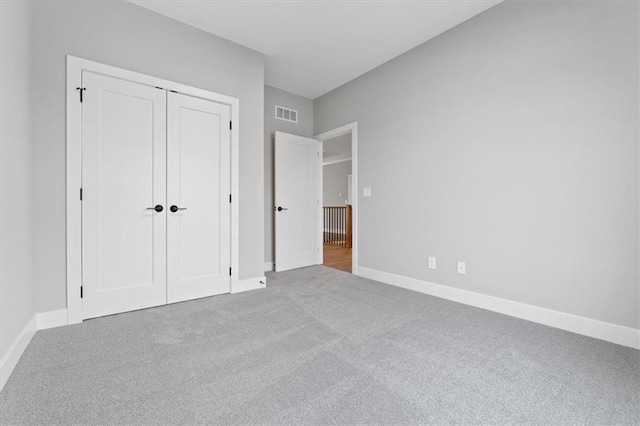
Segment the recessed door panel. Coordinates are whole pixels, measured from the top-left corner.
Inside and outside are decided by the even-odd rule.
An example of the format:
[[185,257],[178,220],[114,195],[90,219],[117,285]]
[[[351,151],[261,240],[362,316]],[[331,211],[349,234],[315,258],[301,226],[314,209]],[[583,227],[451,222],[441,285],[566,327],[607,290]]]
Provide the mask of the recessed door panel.
[[167,220],[168,266],[168,302],[173,302],[229,292],[230,288],[230,139],[230,106],[174,93],[168,93],[168,197],[169,209]]
[[[83,169],[82,173],[83,199],[82,204],[83,252],[83,319],[159,305],[166,303],[166,166],[166,92],[146,86],[95,74],[83,72],[83,84],[87,89],[83,97]],[[154,210],[154,206],[162,206],[163,211]]]

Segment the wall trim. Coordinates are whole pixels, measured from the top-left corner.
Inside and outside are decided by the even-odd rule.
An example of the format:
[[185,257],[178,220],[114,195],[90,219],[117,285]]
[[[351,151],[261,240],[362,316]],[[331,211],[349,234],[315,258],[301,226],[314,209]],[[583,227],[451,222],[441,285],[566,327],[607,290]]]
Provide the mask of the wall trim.
[[68,313],[67,309],[59,309],[61,310],[50,311],[36,314],[36,322],[37,330],[41,330],[53,328],[68,325]]
[[476,307],[545,325],[640,350],[640,330],[562,312],[460,289],[417,279],[394,274],[359,266],[357,270],[360,276],[398,287]]
[[264,277],[259,277],[250,279],[240,280],[232,284],[231,294],[234,294],[252,290],[262,289],[266,287],[266,277],[262,276]]
[[265,261],[263,270],[266,272],[270,272],[274,270],[274,263],[272,262],[266,262]]
[[37,323],[35,315],[25,326],[19,335],[9,348],[7,352],[0,362],[0,392],[4,387],[17,364],[36,332],[36,325]]
[[352,161],[352,159],[351,155],[346,156],[348,157],[338,157],[336,156],[323,158],[323,166],[325,166],[344,162],[351,161]]

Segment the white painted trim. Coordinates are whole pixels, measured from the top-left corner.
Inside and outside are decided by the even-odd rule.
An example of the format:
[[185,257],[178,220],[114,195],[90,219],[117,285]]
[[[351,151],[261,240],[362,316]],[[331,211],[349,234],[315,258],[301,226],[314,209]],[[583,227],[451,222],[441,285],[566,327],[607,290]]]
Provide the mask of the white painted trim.
[[317,238],[316,253],[316,264],[321,266],[324,262],[324,251],[323,247],[324,239],[324,214],[323,207],[324,203],[323,194],[323,177],[324,173],[323,164],[323,141],[319,139],[318,154],[318,158],[316,164],[317,169],[316,182],[317,206],[316,212],[317,216],[317,220],[316,225],[317,229],[316,240]]
[[82,137],[81,133],[82,111],[81,105],[78,101],[78,92],[76,88],[82,86],[82,62],[71,56],[67,56],[66,109],[66,251],[67,295],[68,324],[80,323],[82,319],[82,302],[80,296],[80,290],[82,279],[81,243],[82,239],[81,216],[81,204],[79,198],[79,190],[82,180]]
[[231,294],[241,293],[247,291],[261,289],[266,287],[266,277],[259,277],[257,278],[241,280],[237,281],[232,287]]
[[239,99],[170,81],[67,55],[67,62],[66,120],[67,137],[66,146],[67,171],[66,199],[67,213],[66,229],[67,245],[67,305],[68,325],[82,322],[82,302],[80,298],[80,288],[82,279],[81,268],[81,206],[79,198],[79,190],[81,186],[82,147],[81,140],[82,108],[79,101],[77,87],[82,87],[82,70],[87,71],[154,87],[159,87],[187,95],[231,106],[232,129],[231,134],[231,192],[233,201],[231,205],[231,264],[232,268],[231,289],[239,282],[239,129]]
[[240,210],[239,212],[240,200],[239,194],[240,192],[239,186],[240,170],[240,149],[239,151],[240,139],[239,131],[240,125],[240,115],[239,111],[240,101],[236,98],[232,98],[231,113],[232,126],[231,137],[231,191],[232,195],[231,212],[231,264],[232,268],[231,287],[230,291],[233,292],[234,284],[239,281],[239,264],[240,252],[239,245],[240,239],[239,226]]
[[359,221],[358,217],[359,213],[358,164],[357,147],[358,149],[358,141],[357,120],[334,129],[321,133],[314,137],[322,142],[347,134],[351,134],[352,187],[353,199],[349,200],[352,206],[352,239],[353,243],[352,252],[352,275],[359,275],[358,260],[358,225]]
[[349,155],[345,157],[339,156],[335,156],[327,157],[323,158],[323,166],[324,166],[345,162],[350,161],[352,160],[351,155]]
[[640,350],[640,330],[600,321],[562,312],[469,291],[376,270],[360,266],[358,272],[360,276],[398,287],[472,306],[522,319],[560,329],[630,347]]
[[2,390],[17,364],[36,332],[36,320],[35,315],[25,326],[19,335],[9,348],[7,352],[1,360],[0,363],[0,391]]
[[67,309],[63,309],[59,310],[40,313],[36,314],[37,330],[41,330],[53,328],[68,325],[68,314]]
[[264,268],[262,269],[266,272],[270,272],[273,271],[274,267],[274,263],[272,262],[265,262],[264,264]]

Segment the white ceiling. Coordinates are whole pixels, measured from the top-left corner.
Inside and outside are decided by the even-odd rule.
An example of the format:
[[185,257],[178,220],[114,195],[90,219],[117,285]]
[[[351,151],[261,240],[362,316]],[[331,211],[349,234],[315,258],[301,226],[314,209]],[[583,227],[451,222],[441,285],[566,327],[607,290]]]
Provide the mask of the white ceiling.
[[501,0],[348,0],[344,1],[328,0],[231,1],[203,0],[129,0],[133,3],[263,53],[265,57],[265,84],[309,98],[314,99],[355,78],[501,2]]

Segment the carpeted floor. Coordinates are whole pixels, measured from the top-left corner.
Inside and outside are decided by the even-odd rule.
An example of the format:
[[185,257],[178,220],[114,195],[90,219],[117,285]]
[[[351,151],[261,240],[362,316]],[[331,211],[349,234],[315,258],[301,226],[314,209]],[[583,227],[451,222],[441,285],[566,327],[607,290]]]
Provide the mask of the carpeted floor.
[[322,266],[281,273],[268,275],[268,289],[233,295],[226,295],[86,321],[82,324],[38,332],[0,395],[0,424],[357,424],[411,424],[434,423],[491,424],[521,423],[554,424],[640,424],[640,351],[381,284]]

